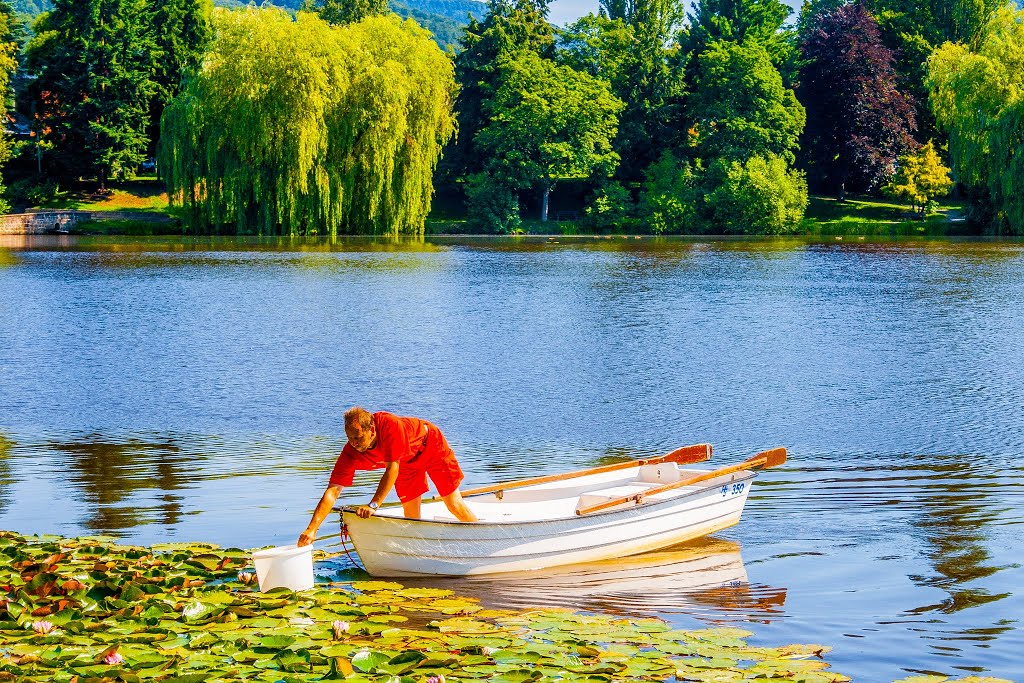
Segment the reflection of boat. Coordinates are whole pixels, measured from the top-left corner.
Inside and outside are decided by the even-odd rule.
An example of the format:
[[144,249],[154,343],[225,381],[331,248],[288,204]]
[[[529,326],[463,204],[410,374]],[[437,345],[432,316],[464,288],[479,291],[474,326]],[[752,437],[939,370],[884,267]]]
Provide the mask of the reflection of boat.
[[466,596],[478,598],[486,607],[509,609],[556,606],[580,610],[635,616],[662,616],[667,613],[707,614],[718,620],[729,613],[743,620],[758,620],[777,611],[786,599],[786,589],[749,584],[738,543],[711,537],[688,542],[662,550],[629,557],[535,571],[503,574],[499,576],[469,576],[456,580],[441,578],[414,578],[403,581],[409,587],[418,586],[448,588]]
[[710,458],[710,445],[684,447],[663,457],[605,466],[579,472],[501,484],[465,493],[467,502],[480,521],[473,523],[456,522],[441,502],[425,503],[421,519],[405,519],[400,508],[387,506],[368,519],[360,519],[350,507],[343,510],[343,519],[367,572],[380,576],[441,575],[469,575],[521,571],[624,557],[667,547],[738,524],[757,467],[773,467],[785,461],[785,449],[764,452],[742,463],[712,471],[688,469],[684,466]]

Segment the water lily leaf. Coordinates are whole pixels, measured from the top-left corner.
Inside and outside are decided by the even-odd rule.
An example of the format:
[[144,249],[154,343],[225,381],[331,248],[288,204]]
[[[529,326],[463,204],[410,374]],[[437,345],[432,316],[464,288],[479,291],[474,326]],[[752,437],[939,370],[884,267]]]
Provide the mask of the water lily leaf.
[[310,671],[310,655],[308,651],[299,651],[297,652],[287,651],[278,655],[275,660],[281,670],[291,672]]
[[539,679],[543,677],[543,673],[535,669],[530,669],[520,668],[502,672],[490,679],[496,683],[528,683]]
[[372,673],[385,665],[392,657],[382,652],[367,650],[362,650],[354,655],[351,659],[351,663],[356,670],[365,673]]
[[436,628],[443,633],[449,633],[454,632],[462,634],[473,634],[492,633],[497,631],[497,627],[490,623],[469,619],[457,618],[447,619],[448,620],[430,622],[429,625]]
[[288,635],[272,635],[261,638],[258,642],[258,647],[275,650],[279,650],[288,648],[296,643],[296,637]]
[[396,591],[404,588],[401,584],[393,582],[383,581],[357,581],[351,583],[351,588],[362,592],[385,591]]
[[422,653],[415,651],[406,651],[392,658],[384,665],[379,668],[394,675],[400,675],[418,667],[427,657]]
[[494,661],[501,664],[533,664],[544,658],[538,652],[511,650],[498,650],[490,655]]
[[204,683],[210,676],[206,673],[186,673],[188,674],[175,675],[159,679],[161,683]]
[[794,644],[778,648],[778,651],[783,658],[796,658],[819,657],[831,650],[831,648],[826,646],[809,644]]
[[416,587],[414,588],[407,588],[396,591],[396,595],[408,598],[446,598],[454,595],[454,591],[443,589]]
[[379,614],[368,617],[366,621],[373,623],[404,623],[409,621],[409,617],[398,614]]
[[329,659],[329,668],[328,673],[319,680],[340,680],[345,679],[354,674],[354,669],[350,661],[343,657],[335,657]]

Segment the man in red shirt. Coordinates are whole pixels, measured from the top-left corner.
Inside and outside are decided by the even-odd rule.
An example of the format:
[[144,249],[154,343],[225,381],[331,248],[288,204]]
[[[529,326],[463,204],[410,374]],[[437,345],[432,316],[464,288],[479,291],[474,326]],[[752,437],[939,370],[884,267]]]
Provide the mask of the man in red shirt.
[[356,406],[345,413],[345,430],[348,440],[333,469],[328,486],[314,512],[310,523],[298,540],[298,546],[308,545],[314,540],[319,527],[331,510],[343,487],[352,485],[355,470],[385,470],[370,503],[356,508],[360,517],[371,517],[394,486],[402,504],[405,517],[415,519],[420,517],[422,495],[428,491],[427,477],[432,481],[450,512],[460,521],[473,522],[478,520],[462,499],[459,486],[464,477],[454,454],[440,430],[429,422],[413,417],[399,417],[386,412],[371,413]]

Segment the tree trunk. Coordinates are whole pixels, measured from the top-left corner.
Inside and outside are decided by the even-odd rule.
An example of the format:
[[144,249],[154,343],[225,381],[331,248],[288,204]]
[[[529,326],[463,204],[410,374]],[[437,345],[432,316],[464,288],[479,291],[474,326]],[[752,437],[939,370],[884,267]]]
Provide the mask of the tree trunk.
[[541,215],[541,221],[545,223],[548,219],[549,197],[550,192],[551,188],[550,184],[546,183],[544,187],[542,206]]

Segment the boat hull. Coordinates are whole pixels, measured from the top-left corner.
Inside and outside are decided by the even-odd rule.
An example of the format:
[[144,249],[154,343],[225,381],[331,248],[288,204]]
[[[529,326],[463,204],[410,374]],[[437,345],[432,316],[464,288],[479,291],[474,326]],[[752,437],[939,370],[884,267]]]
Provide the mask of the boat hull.
[[350,508],[343,511],[343,520],[366,570],[374,576],[389,577],[440,575],[463,576],[525,571],[624,557],[668,547],[730,527],[738,523],[755,474],[749,470],[666,499],[621,507],[606,512],[527,521],[465,523],[439,520],[414,520],[379,514],[367,519],[359,518]]

